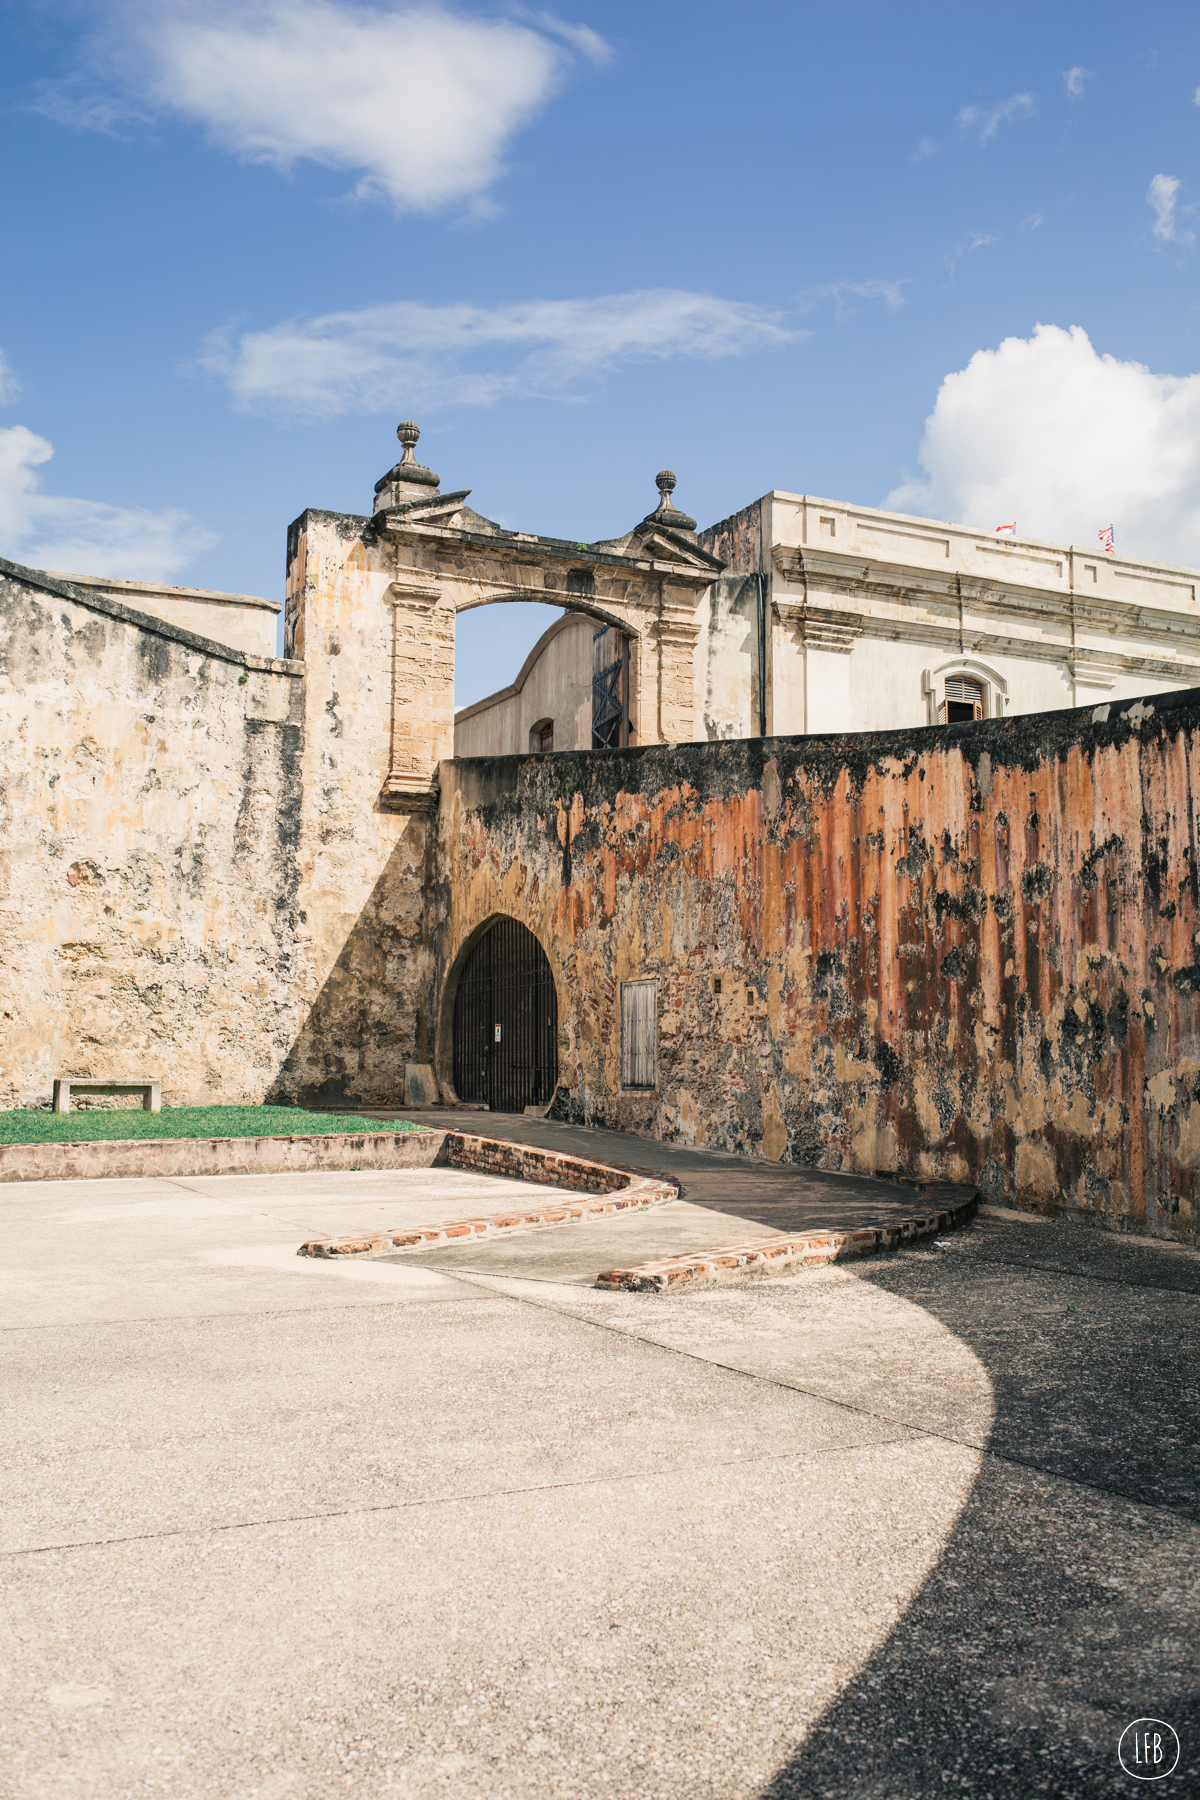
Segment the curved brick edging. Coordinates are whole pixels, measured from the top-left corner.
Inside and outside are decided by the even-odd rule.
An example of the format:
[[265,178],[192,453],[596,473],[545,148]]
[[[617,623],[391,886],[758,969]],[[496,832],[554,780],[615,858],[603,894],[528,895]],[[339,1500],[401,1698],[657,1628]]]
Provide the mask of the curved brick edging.
[[979,1198],[977,1190],[954,1190],[963,1196],[944,1210],[890,1225],[847,1232],[813,1232],[757,1238],[703,1252],[694,1252],[600,1273],[594,1285],[601,1289],[663,1293],[699,1282],[707,1286],[809,1268],[893,1248],[964,1223],[975,1213]]
[[460,1132],[446,1132],[436,1164],[588,1192],[586,1198],[559,1203],[541,1202],[529,1208],[512,1207],[502,1212],[405,1229],[389,1229],[355,1237],[307,1240],[296,1254],[315,1257],[371,1257],[423,1249],[467,1239],[504,1236],[521,1229],[568,1224],[651,1207],[678,1198],[678,1185],[664,1177],[641,1176],[610,1164],[527,1145]]
[[330,1170],[377,1170],[430,1167],[438,1161],[447,1132],[422,1127],[404,1132],[318,1134],[235,1138],[88,1140],[69,1143],[0,1144],[0,1182],[273,1173]]

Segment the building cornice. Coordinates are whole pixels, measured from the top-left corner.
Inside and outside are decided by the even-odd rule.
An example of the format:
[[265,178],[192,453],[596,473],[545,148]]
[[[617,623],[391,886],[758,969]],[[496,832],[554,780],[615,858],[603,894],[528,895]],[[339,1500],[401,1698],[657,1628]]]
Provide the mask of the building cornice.
[[[947,572],[965,572],[963,558],[983,556],[991,565],[983,578],[1008,580],[999,573],[1005,564],[1029,564],[1052,573],[1057,564],[1062,591],[1080,590],[1103,570],[1106,579],[1141,580],[1189,591],[1194,600],[1200,587],[1200,570],[1146,558],[1102,551],[1098,548],[1027,537],[997,537],[993,528],[934,520],[921,515],[901,514],[817,496],[774,490],[766,497],[776,514],[775,547],[797,547],[807,555],[841,555],[877,563],[889,562],[931,573],[943,558],[951,564]],[[885,556],[884,549],[904,547],[904,556]],[[793,523],[799,534],[794,538],[779,526]],[[831,527],[837,550],[822,534]],[[1038,582],[1026,585],[1060,585]],[[920,560],[921,550],[929,560]]]
[[957,655],[1005,655],[1061,666],[1086,683],[1089,670],[1105,677],[1141,673],[1194,683],[1200,675],[1200,630],[1194,630],[1196,661],[1152,655],[1131,655],[1088,644],[1073,646],[1068,637],[1058,642],[996,631],[981,630],[968,620],[942,625],[929,619],[846,611],[797,599],[776,597],[772,604],[779,622],[795,627],[802,642],[814,649],[849,650],[858,638],[919,644]]
[[[1200,651],[1200,612],[1133,600],[1123,601],[1070,589],[1045,589],[958,573],[942,576],[928,570],[776,545],[771,546],[774,568],[789,586],[799,586],[807,597],[815,585],[823,593],[861,603],[875,601],[896,610],[887,620],[898,627],[922,602],[938,610],[963,607],[983,616],[1000,613],[1036,622],[1040,627],[1058,626],[1065,632],[1093,629],[1108,634],[1167,640],[1192,639]],[[776,590],[775,607],[812,603]]]
[[[455,528],[423,525],[402,519],[393,522],[391,515],[381,515],[377,522],[395,542],[424,546],[430,545],[453,553],[467,548],[503,563],[553,564],[597,570],[602,568],[677,582],[697,588],[711,586],[725,566],[701,550],[693,560],[680,554],[679,558],[645,557],[598,550],[586,545],[517,534],[492,535]],[[456,579],[456,571],[445,571],[445,579]],[[670,548],[665,541],[652,547]],[[572,592],[571,599],[577,602],[581,596]]]

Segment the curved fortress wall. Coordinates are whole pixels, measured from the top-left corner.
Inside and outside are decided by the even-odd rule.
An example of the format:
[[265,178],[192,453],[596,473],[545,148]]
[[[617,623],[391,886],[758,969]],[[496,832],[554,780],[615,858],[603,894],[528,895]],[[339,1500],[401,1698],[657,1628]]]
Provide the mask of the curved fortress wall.
[[[556,1116],[829,1168],[899,1171],[977,1180],[990,1200],[1079,1213],[1129,1229],[1192,1239],[1200,1141],[1200,957],[1192,765],[1200,746],[1200,691],[1141,702],[877,737],[765,740],[443,765],[440,853],[450,900],[441,964],[451,992],[460,949],[494,912],[520,918],[548,949],[560,996],[560,1079]],[[656,981],[655,1087],[623,1086],[622,985]],[[439,1072],[446,1073],[450,1005],[443,1004]]]

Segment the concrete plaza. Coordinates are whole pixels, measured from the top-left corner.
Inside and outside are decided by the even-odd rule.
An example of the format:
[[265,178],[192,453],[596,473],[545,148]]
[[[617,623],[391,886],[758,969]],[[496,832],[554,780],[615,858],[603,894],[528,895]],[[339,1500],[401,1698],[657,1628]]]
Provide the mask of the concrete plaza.
[[[414,1262],[317,1262],[294,1255],[305,1237],[486,1211],[508,1183],[437,1171],[30,1184],[0,1187],[4,1239],[3,1790],[17,1800],[155,1795],[312,1800],[334,1795],[586,1797],[994,1796],[1193,1793],[1198,1782],[1196,1408],[1200,1259],[1195,1253],[994,1213],[938,1244],[774,1281],[665,1298],[599,1292],[578,1283]],[[1171,1722],[1184,1742],[1177,1773],[1150,1790],[1122,1775],[1115,1750],[1123,1727],[1143,1714]]]

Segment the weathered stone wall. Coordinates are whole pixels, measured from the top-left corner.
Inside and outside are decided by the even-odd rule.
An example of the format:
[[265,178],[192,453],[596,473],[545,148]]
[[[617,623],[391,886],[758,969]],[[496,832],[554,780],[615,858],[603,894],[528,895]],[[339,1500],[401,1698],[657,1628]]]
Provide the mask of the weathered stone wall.
[[144,615],[148,615],[215,642],[269,659],[276,657],[278,617],[282,610],[281,603],[259,597],[163,584],[62,573],[48,572],[52,578],[90,593],[100,593]]
[[719,573],[710,557],[644,523],[631,536],[631,553],[510,533],[470,511],[461,492],[368,518],[309,509],[289,529],[285,648],[305,663],[305,734],[302,754],[296,984],[298,1030],[272,1092],[305,1102],[396,1103],[403,1098],[405,1064],[433,1061],[437,998],[435,940],[441,918],[444,875],[437,861],[438,765],[453,749],[454,640],[456,613],[491,600],[536,599],[584,609],[630,633],[635,727],[653,739],[691,735],[698,598]]
[[769,566],[770,544],[763,541],[763,501],[759,500],[708,528],[697,532],[697,540],[704,549],[724,563],[730,573],[759,571]]
[[[446,878],[440,971],[450,996],[461,948],[492,913],[517,916],[542,940],[558,984],[561,1027],[558,1115],[813,1165],[977,1179],[986,1196],[1191,1241],[1200,1153],[1200,948],[1191,770],[1200,732],[1200,692],[1148,702],[876,737],[765,740],[444,766],[440,853]],[[649,976],[659,979],[659,1084],[654,1094],[620,1090],[620,982]],[[452,1009],[443,998],[438,1069],[448,1076]]]
[[445,626],[414,648],[409,615],[398,616],[392,589],[395,557],[366,518],[310,510],[294,523],[289,534],[285,645],[305,659],[306,727],[301,763],[299,907],[296,959],[299,1028],[273,1090],[283,1100],[398,1104],[403,1099],[405,1063],[431,1061],[433,954],[426,895],[435,889],[433,814],[389,811],[380,801],[400,733],[406,746],[444,724],[434,718],[421,684],[433,652],[446,656],[453,676],[453,610],[444,608]]
[[699,612],[700,625],[695,654],[694,736],[701,739],[726,740],[759,735],[760,642],[758,577],[737,574],[719,576],[708,590]]
[[296,986],[303,669],[213,643],[101,595],[4,564],[0,568],[0,923],[4,946],[0,991],[0,1105],[47,1103],[55,1074],[161,1075],[167,1103],[262,1100],[294,1040],[302,1000]]
[[433,815],[389,812],[379,798],[393,760],[398,629],[383,556],[367,519],[307,513],[292,531],[285,662],[201,638],[88,588],[5,565],[0,570],[0,917],[5,944],[0,1013],[0,1106],[46,1103],[55,1074],[159,1074],[166,1104],[276,1100],[400,1103],[406,1063],[432,1060],[433,952],[426,894],[436,896]]
[[[1190,773],[1200,694],[880,736],[666,743],[625,751],[440,763],[449,739],[454,613],[465,605],[535,592],[525,561],[551,577],[580,547],[514,539],[461,511],[444,524],[308,512],[290,535],[286,663],[214,643],[71,584],[1,564],[0,919],[5,945],[0,1027],[0,1103],[37,1103],[56,1074],[159,1074],[167,1100],[398,1101],[408,1061],[451,1070],[452,993],[463,946],[498,912],[524,920],[545,946],[559,991],[562,1115],[804,1163],[978,1180],[986,1193],[1190,1240],[1200,1143],[1200,927]],[[661,718],[692,716],[697,583],[715,586],[711,568],[687,570],[691,624],[648,559],[599,550],[593,607],[605,606],[643,644]],[[649,976],[659,980],[659,1082],[652,1093],[620,1089],[620,982]],[[723,576],[710,617],[727,655],[751,629],[750,582]],[[635,595],[618,601],[598,590],[619,580]],[[569,606],[573,589],[541,586]]]

